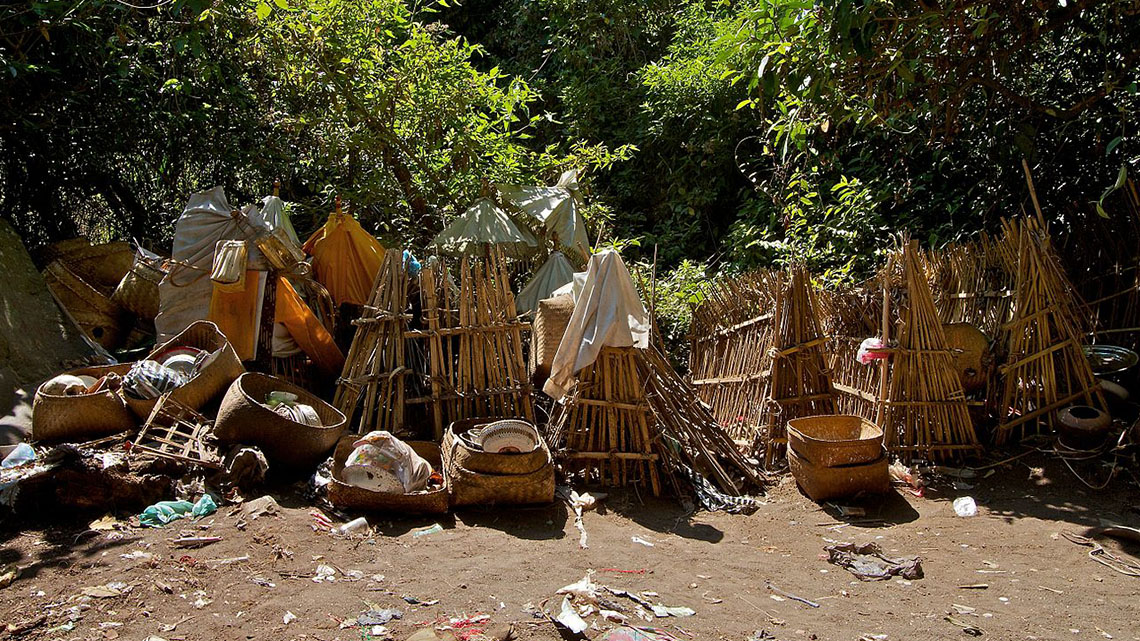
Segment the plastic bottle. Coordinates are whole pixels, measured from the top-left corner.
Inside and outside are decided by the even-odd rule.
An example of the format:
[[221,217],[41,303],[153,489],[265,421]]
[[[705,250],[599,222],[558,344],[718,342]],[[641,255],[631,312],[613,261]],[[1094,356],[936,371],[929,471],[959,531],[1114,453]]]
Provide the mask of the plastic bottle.
[[0,465],[3,468],[11,468],[35,461],[36,455],[32,447],[26,443],[20,443],[5,457]]
[[369,528],[369,523],[365,517],[359,517],[337,528],[337,532],[341,534],[346,534],[363,530]]

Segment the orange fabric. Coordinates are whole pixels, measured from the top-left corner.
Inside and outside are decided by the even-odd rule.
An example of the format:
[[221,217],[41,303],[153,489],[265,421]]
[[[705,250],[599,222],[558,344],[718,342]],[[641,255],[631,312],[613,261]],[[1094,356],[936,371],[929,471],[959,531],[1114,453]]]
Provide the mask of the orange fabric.
[[310,358],[319,371],[326,376],[336,377],[341,374],[345,359],[332,337],[308,307],[287,279],[278,277],[275,310],[275,320],[284,325],[298,345]]
[[335,212],[329,216],[325,225],[311,236],[302,248],[313,257],[313,270],[316,280],[326,287],[337,304],[349,303],[364,306],[371,296],[374,280],[382,262],[384,249],[376,239],[370,234],[351,216]]
[[234,291],[229,289],[233,285],[221,285],[214,283],[209,310],[208,320],[213,321],[225,335],[241,360],[251,360],[255,357],[258,337],[260,313],[263,302],[261,283],[265,273],[255,270],[247,270],[244,281],[245,285],[244,289]]

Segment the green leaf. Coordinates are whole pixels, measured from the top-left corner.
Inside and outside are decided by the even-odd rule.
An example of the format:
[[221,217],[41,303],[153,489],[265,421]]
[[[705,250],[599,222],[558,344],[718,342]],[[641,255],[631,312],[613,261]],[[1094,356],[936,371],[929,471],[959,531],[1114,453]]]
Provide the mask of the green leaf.
[[1119,170],[1117,178],[1115,184],[1114,182],[1113,190],[1120,189],[1124,185],[1127,178],[1127,165],[1122,165]]
[[289,10],[288,0],[273,0],[277,7],[283,10]]
[[1123,138],[1123,136],[1118,136],[1111,140],[1106,147],[1106,157],[1119,145]]
[[264,2],[259,2],[255,9],[256,15],[259,20],[263,20],[270,15],[272,10],[270,6]]
[[752,99],[744,99],[737,104],[734,111],[737,111],[748,105],[752,103]]

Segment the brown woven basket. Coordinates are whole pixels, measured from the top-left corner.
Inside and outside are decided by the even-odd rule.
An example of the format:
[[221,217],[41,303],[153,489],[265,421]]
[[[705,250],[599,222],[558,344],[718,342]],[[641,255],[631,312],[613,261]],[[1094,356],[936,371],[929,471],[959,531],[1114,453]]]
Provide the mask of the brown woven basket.
[[158,315],[159,307],[159,284],[164,275],[163,271],[155,266],[143,261],[136,261],[132,267],[119,283],[110,298],[125,309],[144,319],[152,320]]
[[876,461],[854,465],[831,467],[825,467],[813,464],[797,454],[791,447],[787,449],[787,458],[791,472],[802,490],[812,500],[818,502],[830,499],[849,497],[859,494],[882,494],[890,491],[890,482],[887,457],[884,452]]
[[[360,435],[345,435],[339,441],[335,449],[332,476],[328,486],[328,499],[334,506],[350,509],[422,514],[445,514],[449,508],[449,498],[446,485],[434,490],[428,490],[407,494],[396,494],[373,491],[347,484],[340,480],[346,459],[353,450],[352,444],[358,439]],[[408,441],[407,444],[418,454],[430,463],[434,471],[442,471],[442,457],[439,445],[432,442],[418,441]]]
[[554,357],[574,310],[573,298],[570,294],[540,300],[532,331],[532,342],[530,358],[530,366],[533,382],[539,389],[549,376]]
[[134,253],[129,243],[124,241],[116,241],[109,243],[96,245],[78,243],[67,245],[59,244],[56,258],[107,296],[111,292],[129,270],[134,260]]
[[454,464],[473,472],[502,475],[509,474],[528,474],[539,470],[548,463],[549,456],[539,435],[540,447],[529,453],[510,454],[490,453],[471,449],[458,436],[477,427],[503,419],[489,418],[478,418],[454,421],[445,434],[443,441],[443,449]]
[[546,462],[541,468],[526,474],[489,474],[472,471],[459,465],[450,455],[450,450],[444,450],[444,464],[446,484],[450,491],[453,506],[478,505],[521,505],[547,503],[553,502],[555,488],[553,464],[548,447],[543,442],[540,447],[546,458]]
[[[215,359],[187,383],[170,392],[174,399],[193,409],[200,409],[226,392],[231,383],[245,372],[244,368],[233,347],[214,323],[207,321],[196,321],[168,341],[155,347],[146,358],[151,359],[171,347],[188,346],[212,352],[221,350]],[[127,404],[139,419],[146,420],[158,399],[137,399],[124,394]]]
[[872,422],[855,415],[819,415],[790,419],[787,423],[788,444],[798,455],[817,466],[828,467],[873,462],[883,454],[883,430]]
[[124,320],[124,310],[109,298],[60,261],[54,261],[46,267],[43,273],[46,284],[59,302],[87,335],[107,349],[114,349],[119,345],[129,329]]
[[[260,373],[245,373],[233,382],[222,401],[215,424],[214,435],[223,442],[248,444],[260,447],[271,462],[291,468],[309,468],[317,465],[332,450],[346,430],[347,422],[344,414],[326,402],[307,391],[286,381]],[[268,394],[274,391],[281,391],[297,394],[299,402],[313,406],[320,419],[321,426],[315,427],[302,424],[281,416],[263,404]]]
[[[68,396],[45,393],[42,384],[34,395],[31,438],[36,441],[79,442],[136,428],[138,424],[136,418],[126,405],[117,390],[108,389],[100,392],[75,396]],[[83,368],[65,372],[72,375],[85,375],[99,378],[109,373],[124,374],[129,370],[130,364]]]

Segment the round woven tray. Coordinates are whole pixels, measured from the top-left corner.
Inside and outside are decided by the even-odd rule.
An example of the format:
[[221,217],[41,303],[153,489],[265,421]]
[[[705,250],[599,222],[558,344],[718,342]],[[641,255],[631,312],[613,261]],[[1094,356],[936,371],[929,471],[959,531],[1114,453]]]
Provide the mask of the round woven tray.
[[[222,401],[215,424],[214,434],[221,441],[259,446],[271,462],[291,468],[311,468],[320,463],[334,447],[346,430],[346,418],[339,410],[307,391],[284,380],[258,373],[245,373],[233,382]],[[305,425],[288,419],[262,404],[271,391],[281,391],[297,394],[298,402],[311,405],[316,411],[322,423],[317,427]]]
[[[360,437],[357,435],[345,435],[338,441],[334,454],[332,477],[328,486],[328,499],[332,504],[341,508],[423,514],[443,514],[449,510],[449,498],[446,484],[440,488],[407,494],[395,494],[372,491],[344,483],[341,479],[345,461],[353,449],[352,444]],[[419,441],[407,441],[408,445],[432,465],[434,471],[442,471],[442,457],[440,448],[436,443]]]
[[[128,430],[137,427],[136,417],[127,407],[117,390],[105,390],[100,392],[75,396],[68,396],[45,393],[42,385],[37,389],[33,402],[32,427],[32,440],[39,441],[79,442]],[[85,375],[99,378],[109,373],[124,374],[130,369],[130,364],[83,368],[66,372],[76,376]]]
[[449,460],[462,467],[473,472],[492,474],[527,474],[541,469],[549,461],[549,455],[539,435],[540,446],[529,453],[489,453],[470,448],[458,437],[468,431],[484,425],[502,420],[493,418],[478,418],[454,421],[445,434],[443,442],[443,449]]
[[[218,356],[189,381],[171,392],[171,397],[192,409],[200,409],[226,392],[231,383],[241,375],[245,370],[233,347],[214,323],[206,321],[196,321],[180,333],[152,350],[146,358],[151,358],[173,347],[188,346],[212,352],[222,349]],[[148,418],[158,399],[139,399],[124,395],[127,404],[141,421]]]

